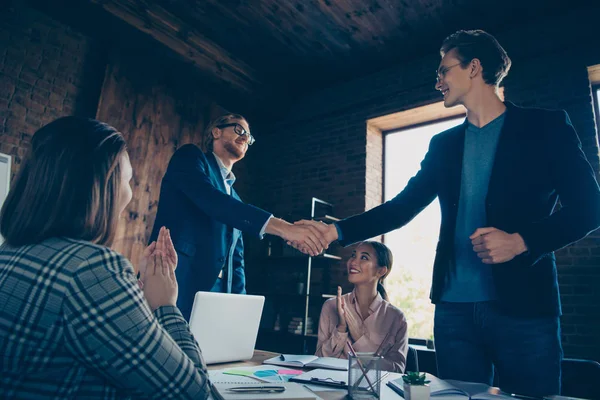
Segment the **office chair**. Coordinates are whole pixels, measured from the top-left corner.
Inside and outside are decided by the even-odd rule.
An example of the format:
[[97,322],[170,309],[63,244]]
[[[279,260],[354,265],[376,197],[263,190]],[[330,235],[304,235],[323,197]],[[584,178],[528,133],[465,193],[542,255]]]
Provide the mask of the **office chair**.
[[409,372],[407,371],[418,372],[419,370],[418,357],[417,350],[409,345],[408,349],[405,372]]
[[600,399],[600,363],[592,360],[566,358],[562,360],[561,395],[565,396],[589,399]]

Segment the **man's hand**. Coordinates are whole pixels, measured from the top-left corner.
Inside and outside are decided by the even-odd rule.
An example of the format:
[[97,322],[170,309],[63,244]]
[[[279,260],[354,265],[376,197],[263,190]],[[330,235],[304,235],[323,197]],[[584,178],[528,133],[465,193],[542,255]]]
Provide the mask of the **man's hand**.
[[315,256],[321,253],[328,248],[329,243],[325,238],[323,232],[314,226],[310,225],[293,225],[283,220],[276,218],[271,218],[266,228],[265,232],[271,234],[279,236],[285,240],[289,244],[294,243],[298,244],[296,248],[311,256]]
[[[314,227],[316,229],[322,234],[327,244],[327,248],[329,244],[338,239],[338,235],[337,230],[333,224],[329,225],[319,221],[307,220],[299,220],[294,223],[294,225]],[[307,249],[301,243],[292,241],[288,241],[287,244],[307,254]]]
[[507,262],[523,252],[527,251],[527,247],[521,235],[517,233],[511,234],[493,227],[485,227],[483,228],[478,228],[470,237],[473,247],[473,249],[484,264],[495,264]]

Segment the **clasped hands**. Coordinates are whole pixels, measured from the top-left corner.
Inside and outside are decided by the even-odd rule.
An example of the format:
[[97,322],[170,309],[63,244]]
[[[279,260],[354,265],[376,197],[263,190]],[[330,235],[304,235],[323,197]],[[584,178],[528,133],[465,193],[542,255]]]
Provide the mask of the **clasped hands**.
[[333,224],[329,225],[322,222],[310,220],[301,220],[291,224],[279,219],[273,218],[267,227],[266,232],[277,235],[284,239],[287,244],[308,255],[315,256],[320,254],[329,247],[329,244],[338,238],[337,230]]
[[178,287],[175,275],[175,270],[177,266],[178,258],[168,229],[162,226],[156,241],[151,243],[145,250],[140,261],[139,268],[139,276],[138,284],[143,291],[148,304],[153,311],[162,306],[175,306],[178,294]]
[[[528,250],[526,243],[519,233],[508,233],[494,227],[483,227],[476,230],[469,238],[471,241],[474,251],[484,264],[497,264],[507,262]],[[281,236],[286,240],[287,244],[306,254],[314,256],[319,254],[328,248],[329,244],[338,239],[338,234],[335,225],[311,220],[300,220],[291,225],[288,234]]]

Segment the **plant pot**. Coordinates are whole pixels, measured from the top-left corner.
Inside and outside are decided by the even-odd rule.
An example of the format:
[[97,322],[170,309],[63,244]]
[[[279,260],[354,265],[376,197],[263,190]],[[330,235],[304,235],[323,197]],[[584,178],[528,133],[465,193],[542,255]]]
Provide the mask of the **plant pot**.
[[404,383],[404,400],[430,400],[430,389],[429,385],[412,385]]

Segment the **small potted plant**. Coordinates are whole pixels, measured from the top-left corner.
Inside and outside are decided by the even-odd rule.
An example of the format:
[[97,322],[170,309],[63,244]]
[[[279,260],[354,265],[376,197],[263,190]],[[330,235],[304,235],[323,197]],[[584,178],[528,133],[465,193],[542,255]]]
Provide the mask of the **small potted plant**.
[[430,400],[430,388],[428,384],[430,381],[426,379],[425,373],[420,374],[419,372],[407,372],[402,378],[404,382],[404,400]]

